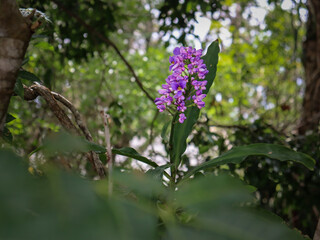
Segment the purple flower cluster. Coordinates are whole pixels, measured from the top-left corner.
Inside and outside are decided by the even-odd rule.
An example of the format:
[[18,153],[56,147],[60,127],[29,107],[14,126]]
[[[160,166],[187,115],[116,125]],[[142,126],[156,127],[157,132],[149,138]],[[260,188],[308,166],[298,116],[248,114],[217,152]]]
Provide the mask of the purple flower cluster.
[[207,96],[201,92],[206,89],[207,80],[204,80],[205,76],[208,72],[206,66],[201,58],[202,53],[202,49],[197,50],[190,47],[176,47],[173,52],[174,55],[169,57],[170,64],[169,70],[173,72],[166,80],[166,84],[162,84],[162,89],[158,92],[163,96],[155,99],[155,103],[160,112],[164,111],[169,105],[173,104],[178,112],[182,112],[179,115],[179,122],[183,123],[186,118],[185,114],[183,113],[189,105],[194,103],[199,109],[203,108],[206,104],[202,100]]

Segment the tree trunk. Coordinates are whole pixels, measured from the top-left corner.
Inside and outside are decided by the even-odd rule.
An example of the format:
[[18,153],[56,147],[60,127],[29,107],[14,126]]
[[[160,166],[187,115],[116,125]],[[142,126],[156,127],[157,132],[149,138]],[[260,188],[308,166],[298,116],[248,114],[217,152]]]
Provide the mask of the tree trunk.
[[303,45],[304,55],[304,60],[303,62],[305,70],[305,79],[306,85],[304,97],[303,102],[303,107],[300,125],[299,126],[299,133],[303,134],[310,130],[317,131],[318,129],[320,117],[320,0],[309,0],[308,3],[309,14],[307,24],[307,34],[306,39]]
[[32,23],[29,17],[23,17],[20,12],[15,0],[0,0],[0,137],[2,134],[3,128],[5,123],[7,111],[14,88],[18,72],[22,62],[31,37],[33,32],[32,29]]

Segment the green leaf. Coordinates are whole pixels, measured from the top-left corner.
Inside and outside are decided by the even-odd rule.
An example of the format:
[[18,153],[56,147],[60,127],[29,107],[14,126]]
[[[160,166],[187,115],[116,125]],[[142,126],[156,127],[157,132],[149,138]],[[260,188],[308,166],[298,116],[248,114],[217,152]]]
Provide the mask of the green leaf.
[[219,41],[217,40],[216,40],[209,46],[207,52],[205,56],[203,56],[204,63],[205,63],[209,72],[206,76],[206,80],[208,81],[206,86],[206,90],[203,91],[203,93],[207,94],[209,91],[214,81],[216,75],[218,60],[218,55],[220,51],[219,45]]
[[154,167],[158,167],[158,165],[154,162],[150,160],[145,157],[141,156],[135,149],[128,147],[123,147],[125,148],[117,149],[112,149],[112,153],[133,158]]
[[28,158],[29,158],[35,153],[36,153],[44,148],[44,146],[40,146],[38,147],[32,151],[28,154]]
[[[40,50],[52,51],[52,52],[54,51],[54,47],[50,44],[47,42],[44,41],[40,42],[35,45],[36,47],[42,49]],[[40,36],[39,34],[38,36]]]
[[78,136],[74,136],[64,131],[60,131],[60,132],[52,134],[49,136],[44,140],[44,144],[40,146],[33,151],[28,155],[29,157],[40,150],[44,150],[47,154],[51,155],[55,155],[57,153],[55,152],[67,154],[74,152],[87,152],[92,151],[102,155],[106,152],[106,148],[100,145],[94,143],[87,140],[83,137]]
[[105,153],[100,153],[99,156],[100,161],[105,164],[106,162],[107,164],[107,158]]
[[154,179],[159,180],[161,181],[165,170],[166,169],[173,165],[171,164],[164,164],[166,165],[159,166],[153,169],[148,170],[146,173],[148,175],[152,176]]
[[84,141],[86,145],[86,150],[89,151],[93,151],[99,154],[104,153],[106,152],[106,148],[100,145],[96,144],[92,142],[90,142],[85,139],[84,140]]
[[307,167],[308,169],[312,170],[315,164],[315,160],[309,156],[305,154],[300,152],[296,152],[284,146],[279,145],[260,143],[256,143],[258,144],[253,144],[245,146],[235,147],[229,151],[214,159],[208,161],[196,167],[187,173],[182,180],[182,181],[193,175],[195,173],[201,170],[225,164],[232,163],[236,164],[241,162],[245,160],[249,156],[264,156],[273,159],[281,161],[292,161],[300,163]]
[[164,140],[168,139],[166,138],[166,134],[168,130],[169,124],[170,126],[171,121],[168,121],[163,127],[161,133],[161,138]]
[[276,216],[269,213],[264,212],[254,209],[229,207],[227,208],[218,208],[213,212],[212,210],[197,216],[196,219],[192,219],[192,224],[178,225],[174,227],[170,226],[168,227],[169,231],[169,236],[167,239],[172,240],[176,239],[193,240],[195,239],[200,240],[216,239],[223,240],[272,240],[280,240],[284,239],[297,240],[304,240],[308,239],[303,236],[296,230],[291,229]]
[[8,123],[16,119],[14,116],[9,113],[7,113],[6,119],[6,123]]
[[[185,112],[187,119],[181,125],[178,121],[178,114],[176,114],[172,121],[173,121],[170,142],[169,142],[171,150],[170,153],[170,159],[171,163],[174,163],[176,167],[180,165],[182,154],[185,152],[187,144],[186,141],[188,137],[191,132],[194,125],[198,119],[200,111],[196,106],[187,109]],[[205,92],[203,93],[207,94],[213,82],[216,75],[218,61],[219,47],[219,43],[216,39],[209,47],[206,54],[203,58],[204,62],[206,65],[209,72],[206,77],[206,80],[208,81]]]
[[113,180],[115,183],[120,185],[125,188],[123,192],[127,192],[128,193],[132,192],[139,195],[139,196],[143,196],[149,198],[155,195],[156,194],[157,195],[165,192],[166,189],[164,187],[161,181],[148,174],[144,174],[143,172],[137,172],[139,171],[129,173],[125,172],[117,171],[117,170],[113,172]]
[[254,198],[250,191],[247,187],[242,181],[237,178],[224,174],[217,176],[212,174],[208,174],[202,177],[186,183],[179,186],[179,191],[175,191],[175,198],[180,205],[196,211],[205,211],[214,207],[218,208],[224,206],[231,206],[254,200]]
[[12,143],[13,139],[13,137],[9,129],[5,126],[4,126],[2,134],[2,138],[9,143]]
[[24,90],[23,85],[20,79],[21,78],[17,78],[14,89],[15,94],[16,94],[22,98],[23,100],[24,98]]
[[37,76],[30,72],[24,70],[20,70],[18,74],[18,76],[19,78],[33,82],[37,82],[41,83],[41,81]]
[[255,207],[255,199],[250,188],[238,179],[224,174],[217,176],[213,174],[209,174],[204,177],[191,181],[179,186],[178,190],[174,192],[174,198],[177,205],[183,208],[185,214],[189,213],[189,215],[193,216],[191,221],[175,225],[168,225],[169,235],[169,239],[188,239],[192,240],[213,239],[254,240],[259,239],[263,240],[276,239],[305,239],[297,231],[289,229],[283,222],[281,218],[267,211]]
[[41,149],[43,148],[49,155],[53,155],[57,152],[61,153],[82,152],[86,152],[93,151],[99,154],[104,153],[106,152],[106,148],[97,144],[94,143],[87,140],[83,137],[78,136],[74,136],[64,131],[60,131],[59,133],[56,133],[49,136],[45,139],[43,146],[38,147]]
[[[51,239],[120,239],[127,240],[156,239],[157,216],[150,211],[136,200],[131,201],[117,196],[102,197],[98,197],[92,181],[86,180],[76,175],[48,167],[44,178],[32,176],[28,171],[28,163],[8,150],[0,149],[0,232],[0,239],[22,239],[26,240],[37,239],[47,239],[49,234]],[[150,196],[152,192],[158,193],[163,188],[158,180],[151,183],[152,179],[145,176],[128,177],[123,172],[119,177],[125,185],[132,185]],[[107,190],[105,184],[103,191]]]

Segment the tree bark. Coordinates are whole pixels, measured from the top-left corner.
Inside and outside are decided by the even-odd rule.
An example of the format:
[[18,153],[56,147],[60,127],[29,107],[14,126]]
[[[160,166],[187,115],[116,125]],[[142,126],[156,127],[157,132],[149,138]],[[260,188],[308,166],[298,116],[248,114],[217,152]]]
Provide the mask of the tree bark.
[[31,16],[23,17],[20,12],[15,0],[0,0],[0,137],[2,134],[3,128],[5,123],[7,111],[14,88],[18,72],[22,62],[31,37],[33,33],[32,27]]
[[303,107],[301,119],[299,127],[299,134],[305,134],[308,130],[317,131],[318,129],[320,118],[320,0],[308,0],[308,6],[309,12],[307,24],[307,34],[305,42],[303,43],[304,57],[305,79],[306,85],[304,97],[303,102]]

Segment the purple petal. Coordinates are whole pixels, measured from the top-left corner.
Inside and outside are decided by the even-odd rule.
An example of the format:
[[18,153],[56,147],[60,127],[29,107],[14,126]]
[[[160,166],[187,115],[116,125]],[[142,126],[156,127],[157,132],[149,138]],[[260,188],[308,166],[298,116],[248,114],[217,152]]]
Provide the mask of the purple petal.
[[180,87],[183,89],[186,87],[187,82],[184,80],[183,80],[179,82]]
[[179,83],[173,82],[172,84],[171,82],[171,87],[173,90],[177,90],[179,86]]
[[170,93],[167,89],[161,89],[157,91],[159,92],[157,93],[161,94],[165,94]]
[[177,47],[173,50],[174,55],[180,55],[180,49],[181,48]]
[[182,96],[182,91],[177,91],[176,95],[173,97],[177,99],[178,98]]

